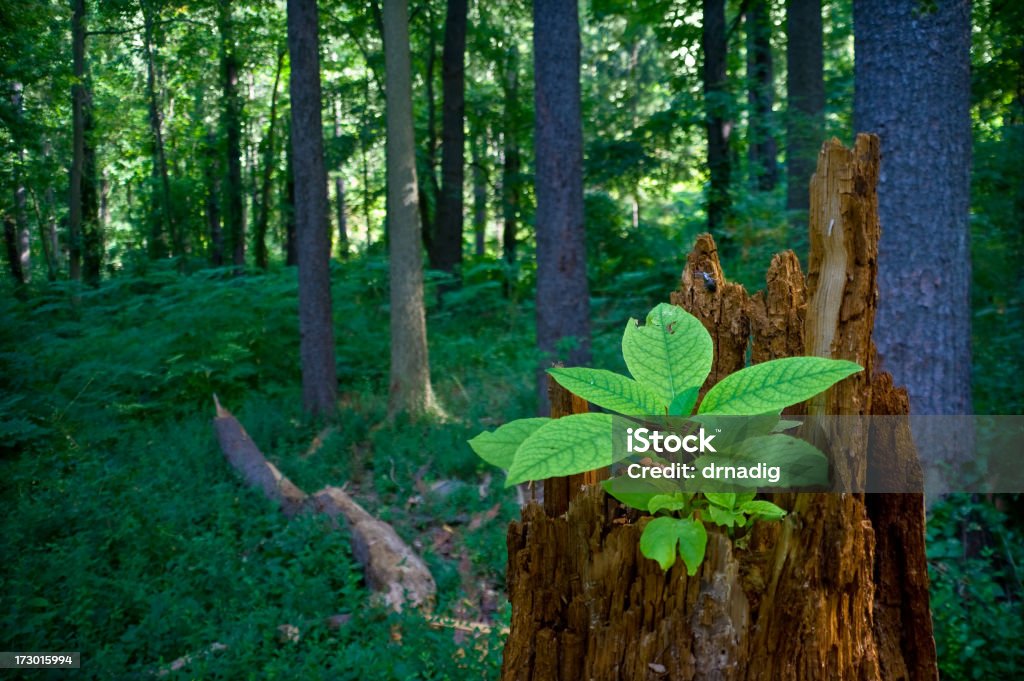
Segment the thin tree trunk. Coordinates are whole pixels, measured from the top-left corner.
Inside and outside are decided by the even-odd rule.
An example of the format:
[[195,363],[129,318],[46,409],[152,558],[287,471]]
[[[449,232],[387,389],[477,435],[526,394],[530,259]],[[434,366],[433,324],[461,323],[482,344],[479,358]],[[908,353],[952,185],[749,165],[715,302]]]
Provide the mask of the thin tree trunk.
[[[885,229],[879,250],[879,308],[877,342],[880,360],[898,381],[906,383],[915,414],[971,414],[971,345],[969,216],[971,152],[970,84],[971,8],[967,0],[936,0],[926,12],[916,0],[865,0],[854,5],[855,48],[856,52],[854,122],[856,130],[875,132],[881,137],[883,168],[878,192],[880,218]],[[944,432],[928,455],[956,459],[970,451],[961,438],[967,434]]]
[[[536,196],[537,284],[536,301],[537,339],[542,358],[537,374],[537,390],[541,411],[547,412],[548,401],[544,371],[554,360],[563,360],[568,366],[587,364],[590,358],[589,292],[587,278],[583,199],[583,144],[580,93],[580,34],[577,0],[533,0],[534,31]],[[559,345],[570,343],[572,348],[563,356],[559,356]]]
[[206,178],[206,196],[205,209],[210,242],[210,261],[216,267],[221,267],[225,264],[223,232],[219,207],[221,195],[221,176],[222,170],[217,145],[216,133],[212,130],[207,130],[205,150],[206,156],[205,172]]
[[383,17],[386,67],[388,216],[391,289],[390,294],[391,362],[389,391],[391,412],[429,413],[438,411],[430,379],[424,304],[421,232],[417,224],[418,194],[413,130],[407,0],[384,0]]
[[725,229],[730,205],[729,191],[731,172],[729,141],[732,124],[729,115],[727,71],[727,40],[725,10],[725,0],[703,0],[703,14],[702,47],[704,52],[703,83],[705,102],[706,127],[708,136],[707,157],[710,176],[707,198],[708,229],[718,240],[720,246],[726,253],[732,249]]
[[69,276],[72,281],[81,281],[82,241],[82,201],[85,121],[84,110],[86,105],[85,58],[86,13],[85,0],[72,0],[72,46],[73,66],[72,105],[72,160],[70,172],[68,238],[69,258]]
[[[162,127],[163,120],[158,100],[152,11],[147,0],[140,1],[144,24],[144,46],[146,53],[147,75],[147,91],[149,103],[149,115],[152,157],[152,177],[155,185],[152,189],[151,219],[151,229],[149,241],[149,253],[152,258],[165,257],[168,253],[168,238],[176,230],[171,224],[172,208],[168,170],[164,145]],[[175,255],[180,255],[179,248],[180,244],[175,243]]]
[[307,411],[316,415],[331,415],[336,409],[337,384],[330,279],[330,245],[326,173],[324,162],[317,6],[315,0],[287,0],[288,42],[291,66],[290,89],[293,151],[292,156],[295,191],[295,215],[298,255],[300,350],[304,404]]
[[429,262],[432,268],[437,268],[437,256],[435,250],[435,225],[434,221],[436,204],[440,192],[436,175],[437,129],[436,131],[436,106],[434,92],[434,77],[436,61],[436,41],[433,18],[430,5],[426,5],[428,14],[427,18],[428,28],[428,52],[424,77],[425,81],[427,116],[427,134],[425,160],[425,177],[419,179],[425,186],[419,186],[419,209],[423,244],[427,251]]
[[825,95],[823,74],[822,18],[820,0],[786,0],[787,64],[786,164],[787,186],[787,205],[794,234],[801,236],[806,233],[810,178],[815,169],[818,150],[823,140]]
[[513,264],[516,260],[519,204],[520,200],[520,176],[521,160],[518,142],[518,127],[520,118],[519,95],[518,50],[513,44],[507,56],[504,84],[503,140],[502,191],[502,217],[503,221],[502,238],[503,257],[508,264]]
[[487,209],[487,191],[488,179],[483,157],[480,152],[480,142],[474,135],[470,143],[471,150],[473,193],[473,208],[474,250],[477,257],[485,255],[486,241]]
[[438,197],[435,228],[436,267],[447,272],[456,272],[461,266],[463,255],[463,193],[465,156],[464,152],[465,92],[465,52],[468,6],[468,0],[448,0],[442,61],[442,78],[443,96],[442,129],[441,189]]
[[292,128],[289,123],[288,130],[288,144],[286,158],[286,173],[284,190],[285,194],[282,204],[283,222],[285,230],[284,239],[284,252],[286,265],[290,267],[298,265],[295,206],[296,200],[296,190],[293,170],[294,158],[292,136]]
[[82,175],[82,237],[83,267],[82,274],[85,282],[92,286],[99,286],[103,262],[104,246],[102,227],[99,220],[98,183],[96,160],[93,137],[94,131],[94,121],[90,103],[87,99],[84,112],[84,137]]
[[[23,176],[25,161],[25,149],[17,133],[14,141],[17,146],[16,159],[12,169],[12,176],[14,191],[14,215],[16,226],[16,249],[21,279],[21,283],[26,284],[31,281],[31,245],[27,206],[27,191]],[[23,85],[15,81],[12,85],[11,102],[15,119],[20,125],[22,121],[23,109]]]
[[230,0],[220,0],[219,13],[219,26],[221,41],[221,71],[223,94],[223,106],[222,125],[226,141],[227,158],[226,167],[225,199],[223,203],[225,223],[228,241],[236,274],[241,274],[245,263],[245,220],[243,199],[241,145],[242,105],[238,90],[238,61],[234,36]]
[[255,242],[254,247],[257,266],[266,271],[269,266],[268,251],[266,242],[269,222],[270,202],[272,183],[272,175],[276,157],[275,143],[276,116],[278,96],[278,88],[284,60],[285,51],[281,50],[278,54],[274,83],[272,91],[270,114],[266,134],[264,138],[263,168],[260,194],[261,198],[255,231]]
[[[342,259],[347,259],[348,255],[349,241],[346,210],[346,191],[345,182],[341,166],[336,171],[335,182],[336,216],[338,228],[339,246],[339,254]],[[334,136],[337,141],[342,136],[341,119],[341,109],[340,100],[336,100],[334,104]]]
[[746,14],[747,34],[747,68],[749,112],[748,145],[748,155],[751,175],[757,188],[762,191],[770,191],[774,189],[778,181],[777,148],[774,136],[773,106],[774,98],[773,63],[771,45],[771,6],[769,0],[751,0]]

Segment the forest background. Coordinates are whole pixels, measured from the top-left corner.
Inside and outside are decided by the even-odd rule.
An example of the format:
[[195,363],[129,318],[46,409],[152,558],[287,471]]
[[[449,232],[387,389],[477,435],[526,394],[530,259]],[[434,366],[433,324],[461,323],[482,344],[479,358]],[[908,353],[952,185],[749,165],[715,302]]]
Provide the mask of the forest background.
[[[709,230],[719,243],[726,276],[756,290],[772,254],[787,247],[806,257],[807,185],[821,141],[865,131],[881,133],[883,158],[879,347],[919,413],[1021,414],[1024,336],[1024,5],[1006,0],[946,1],[591,0],[578,5],[578,24],[534,36],[534,26],[559,26],[573,3],[410,0],[407,38],[394,40],[396,3],[126,0],[0,1],[0,197],[7,270],[0,292],[0,484],[4,504],[0,650],[81,650],[93,679],[151,672],[188,653],[192,675],[233,677],[248,673],[373,678],[496,678],[508,605],[504,595],[505,527],[519,512],[518,499],[468,450],[468,436],[538,410],[537,368],[556,359],[622,371],[618,342],[623,322],[668,299],[695,236]],[[1023,668],[1024,524],[1020,499],[958,495],[931,504],[928,531],[933,613],[943,679],[1011,678]],[[418,616],[365,608],[367,589],[344,532],[313,516],[286,521],[270,503],[241,486],[221,456],[210,423],[213,394],[235,412],[270,459],[305,490],[340,483],[423,554],[438,584],[438,613],[494,626],[483,638],[431,626]],[[404,107],[393,69],[401,47],[408,47],[411,136],[401,157],[389,115]],[[581,266],[563,280],[552,265],[551,249],[567,248]],[[564,180],[581,188],[554,212],[543,193]],[[569,135],[535,115],[538,100],[572,122]],[[415,212],[402,214],[393,197],[414,176]],[[578,74],[563,53],[580,44]],[[302,633],[280,641],[283,623]]]

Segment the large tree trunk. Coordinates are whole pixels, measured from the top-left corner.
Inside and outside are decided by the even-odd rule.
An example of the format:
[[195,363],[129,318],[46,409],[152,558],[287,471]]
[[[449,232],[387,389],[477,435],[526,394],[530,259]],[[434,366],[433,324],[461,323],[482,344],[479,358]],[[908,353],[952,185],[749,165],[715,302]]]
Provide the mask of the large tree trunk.
[[296,266],[298,262],[295,214],[295,206],[296,194],[293,167],[294,159],[291,127],[289,123],[288,128],[288,145],[286,153],[286,174],[284,186],[284,196],[282,202],[282,217],[284,228],[284,234],[283,243],[286,266]]
[[319,56],[318,18],[316,0],[287,0],[288,40],[291,68],[290,84],[296,231],[298,256],[300,348],[304,405],[311,414],[330,415],[336,408],[336,372],[330,278],[330,229],[328,215],[326,172],[324,163]]
[[913,412],[928,414],[971,414],[970,372],[971,358],[969,211],[971,150],[970,83],[971,8],[968,0],[938,0],[925,9],[915,0],[867,0],[855,4],[855,129],[879,134],[883,152],[883,170],[879,187],[879,213],[885,231],[880,247],[880,305],[877,341],[881,363],[909,390]]
[[263,161],[262,176],[260,188],[260,202],[255,229],[254,242],[255,258],[257,266],[264,270],[269,269],[269,256],[266,242],[269,223],[269,217],[271,201],[273,169],[276,163],[275,146],[276,119],[279,82],[284,60],[285,52],[281,50],[278,54],[274,83],[272,90],[271,105],[267,130],[263,140]]
[[224,266],[224,242],[220,211],[221,189],[221,170],[220,157],[217,147],[216,133],[212,130],[207,130],[205,147],[206,161],[205,167],[206,193],[205,210],[210,243],[209,250],[211,264],[217,267]]
[[245,220],[243,200],[241,145],[242,128],[242,102],[238,92],[239,62],[236,51],[230,0],[220,0],[218,25],[221,41],[221,71],[223,98],[222,126],[226,141],[226,168],[225,199],[222,205],[228,243],[236,273],[241,273],[245,263]]
[[724,232],[730,207],[729,193],[731,170],[729,144],[732,122],[729,117],[727,70],[727,37],[725,11],[725,0],[703,0],[703,13],[702,47],[704,52],[703,81],[707,136],[707,157],[710,179],[707,194],[708,229],[717,236],[721,247],[728,252],[731,245]]
[[770,191],[775,188],[778,178],[778,172],[776,158],[777,148],[774,136],[773,106],[774,100],[774,79],[771,43],[771,3],[767,0],[751,0],[746,14],[747,36],[747,69],[749,110],[748,145],[748,157],[750,165],[750,174],[754,181],[754,186],[763,191]]
[[[667,573],[637,550],[646,519],[624,514],[597,486],[581,489],[570,485],[567,509],[529,505],[508,533],[508,587],[513,609],[502,679],[659,679],[735,681],[835,679],[933,681],[937,676],[928,600],[922,495],[875,495],[868,504],[860,494],[775,494],[772,501],[791,511],[781,523],[756,522],[742,548],[720,531],[709,532],[706,558],[693,578],[679,562]],[[806,281],[793,252],[776,255],[768,272],[767,289],[751,298],[741,286],[725,281],[712,237],[700,236],[671,300],[700,318],[713,337],[717,353],[709,380],[712,384],[743,366],[748,350],[755,362],[818,350],[861,363],[867,371],[829,391],[822,404],[823,413],[857,415],[906,413],[905,393],[894,388],[888,375],[872,375],[875,258],[879,232],[875,190],[878,168],[878,138],[860,136],[853,151],[833,141],[824,148],[814,191],[810,263]],[[865,467],[866,442],[835,459],[846,469]],[[905,446],[886,452],[910,465],[916,453]],[[715,292],[705,288],[698,272],[708,272],[719,282]]]
[[[536,198],[537,281],[536,302],[537,339],[542,358],[537,377],[537,390],[542,413],[547,412],[548,402],[543,371],[556,357],[571,366],[589,363],[590,356],[589,295],[586,266],[585,230],[583,218],[583,150],[580,96],[580,34],[577,0],[533,0],[534,31]],[[558,345],[567,341],[573,345],[565,357],[558,357]]]
[[823,58],[821,0],[786,0],[787,64],[786,164],[787,186],[787,204],[795,234],[806,234],[807,214],[809,203],[809,181],[815,168],[818,146],[823,135],[825,95],[823,75]]
[[[147,78],[147,94],[149,106],[149,117],[151,141],[152,173],[153,185],[151,189],[151,226],[148,247],[150,257],[155,258],[165,257],[168,253],[168,239],[171,234],[176,234],[176,227],[172,225],[172,208],[169,178],[162,131],[162,115],[158,99],[156,64],[154,40],[154,18],[148,0],[142,0],[141,7],[144,24],[144,45],[146,56]],[[179,242],[174,244],[175,255],[182,255]]]
[[68,236],[69,260],[69,276],[72,281],[81,280],[82,237],[82,196],[84,152],[86,91],[85,68],[85,50],[86,16],[85,0],[72,0],[72,61],[74,78],[72,88],[72,159],[70,171]]
[[389,391],[391,412],[407,411],[413,414],[438,411],[430,379],[424,303],[421,234],[418,223],[418,191],[413,130],[407,0],[384,0],[383,18],[386,70],[386,105],[387,139],[386,145],[388,230],[389,234],[391,363]]
[[442,132],[441,187],[438,199],[435,226],[435,238],[436,267],[447,272],[455,272],[462,264],[463,216],[465,85],[465,52],[468,0],[448,0],[442,63],[442,89],[443,93]]
[[519,61],[517,48],[512,44],[506,59],[504,79],[503,140],[502,193],[502,217],[503,221],[502,238],[503,257],[508,264],[514,263],[516,258],[520,196],[520,178],[521,158],[518,140],[520,114],[519,93]]

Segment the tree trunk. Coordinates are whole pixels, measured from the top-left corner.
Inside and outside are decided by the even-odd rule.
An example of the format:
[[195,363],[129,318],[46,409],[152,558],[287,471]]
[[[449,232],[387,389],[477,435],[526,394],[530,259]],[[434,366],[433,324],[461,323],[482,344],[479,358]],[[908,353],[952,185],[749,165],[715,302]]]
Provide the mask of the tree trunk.
[[729,193],[731,170],[729,143],[732,124],[728,99],[727,64],[727,39],[725,9],[725,0],[703,0],[702,48],[704,52],[703,81],[708,148],[707,156],[710,179],[707,194],[708,229],[717,236],[723,251],[729,251],[731,247],[727,232],[722,231],[726,226],[730,203]]
[[[348,258],[349,250],[349,239],[347,225],[346,202],[346,191],[345,182],[340,163],[335,179],[336,214],[337,219],[339,243],[339,255],[343,260]],[[336,101],[334,109],[334,136],[337,141],[342,136],[341,121],[341,111],[340,102]]]
[[276,118],[279,82],[284,60],[285,53],[282,49],[278,54],[274,83],[272,91],[270,112],[266,135],[263,141],[263,169],[260,190],[260,202],[255,231],[254,247],[257,266],[266,271],[269,266],[269,259],[266,241],[269,223],[273,168],[275,164],[275,140]]
[[389,392],[391,413],[406,411],[414,414],[438,411],[430,379],[424,304],[421,231],[417,223],[418,197],[413,130],[407,0],[384,0],[383,19],[386,71],[386,112],[387,134],[386,143],[388,231],[389,235],[391,362]]
[[294,266],[298,265],[296,230],[295,204],[296,200],[296,190],[293,170],[294,158],[291,125],[288,125],[288,142],[286,164],[286,174],[284,190],[285,195],[282,204],[283,221],[285,234],[283,239],[285,260],[287,266]]
[[520,206],[520,180],[521,158],[518,142],[518,128],[520,117],[519,90],[519,69],[517,48],[512,44],[507,55],[504,84],[503,140],[502,194],[502,216],[503,220],[502,241],[503,256],[507,264],[513,264],[516,260],[518,225],[518,217]]
[[[147,93],[149,104],[149,117],[151,140],[152,172],[153,184],[151,188],[151,227],[148,248],[151,258],[167,257],[168,251],[168,236],[176,231],[170,223],[172,207],[169,178],[163,139],[162,124],[162,116],[158,98],[152,11],[147,0],[142,0],[141,7],[144,24],[144,46],[146,55],[147,77]],[[181,255],[179,248],[180,244],[175,243],[175,255]]]
[[94,121],[91,109],[91,103],[87,102],[85,107],[84,138],[82,176],[82,212],[83,280],[92,286],[98,286],[100,280],[103,261],[104,247],[102,228],[99,219],[98,183],[95,150],[93,144]]
[[86,16],[85,0],[72,0],[72,46],[73,66],[72,105],[72,161],[70,171],[68,238],[69,258],[69,276],[72,281],[81,281],[82,241],[82,203],[85,119],[84,110],[86,105],[85,54]]
[[423,183],[419,188],[419,201],[418,208],[420,216],[423,243],[427,251],[430,266],[435,269],[437,258],[434,241],[435,235],[435,225],[434,221],[436,204],[440,192],[436,175],[437,134],[436,129],[436,108],[434,90],[436,55],[436,41],[433,17],[430,4],[426,5],[428,32],[428,51],[424,77],[427,114],[427,134],[425,154],[425,175],[418,180]]
[[224,266],[224,243],[220,212],[221,182],[221,168],[217,146],[216,133],[212,130],[207,130],[205,152],[207,156],[205,169],[206,179],[206,196],[205,209],[210,242],[210,259],[213,266],[218,267]]
[[[27,284],[31,279],[31,246],[27,204],[27,191],[23,176],[25,161],[25,151],[19,135],[16,133],[13,140],[17,147],[15,163],[12,168],[12,176],[14,192],[14,216],[16,229],[15,242],[16,256],[19,264],[20,284]],[[22,122],[23,108],[23,87],[21,83],[15,82],[12,86],[11,102],[15,120],[20,126]]]
[[326,172],[324,163],[319,54],[318,20],[316,0],[287,0],[288,40],[291,68],[290,83],[296,232],[298,257],[300,345],[304,405],[307,411],[316,415],[331,415],[336,409],[336,372],[330,274],[330,229],[328,215]]
[[[774,494],[773,501],[791,511],[781,523],[756,522],[742,548],[720,531],[709,531],[706,557],[696,576],[690,577],[679,562],[667,573],[637,550],[646,519],[627,515],[596,486],[581,488],[568,488],[567,513],[530,504],[508,532],[508,588],[513,608],[501,679],[657,679],[744,681],[835,679],[931,681],[938,679],[928,602],[922,495],[873,495],[867,504],[860,494]],[[700,318],[713,337],[717,351],[709,385],[742,367],[748,350],[756,362],[820,349],[862,363],[868,371],[826,395],[823,413],[868,414],[906,413],[905,396],[885,374],[871,377],[875,258],[879,230],[875,190],[878,168],[878,139],[862,135],[852,151],[833,141],[823,151],[811,216],[812,246],[807,281],[793,252],[776,255],[768,272],[768,289],[752,297],[724,278],[711,236],[699,237],[671,301]],[[912,463],[916,453],[905,445],[890,450],[891,456]],[[697,272],[709,272],[719,283],[715,291],[708,291]],[[860,446],[846,464],[863,463],[868,447]]]
[[[547,413],[548,402],[543,371],[555,359],[563,359],[568,366],[587,364],[590,358],[589,296],[586,266],[585,229],[583,219],[583,150],[580,102],[580,39],[577,2],[573,0],[533,0],[534,27],[536,186],[537,291],[536,296],[537,338],[542,357],[538,372],[537,388],[541,411]],[[566,342],[573,344],[566,357],[558,357],[558,346]]]
[[[880,303],[877,341],[880,361],[908,390],[915,414],[971,414],[971,351],[969,213],[971,146],[970,93],[971,9],[967,0],[938,0],[924,9],[916,0],[866,1],[855,4],[855,129],[879,134],[883,151],[883,171],[879,189],[879,212],[885,232],[880,247]],[[951,441],[941,456],[961,456],[968,450]]]
[[823,135],[825,95],[823,75],[823,58],[821,0],[786,0],[787,64],[786,164],[787,186],[787,209],[790,213],[794,233],[801,235],[806,233],[810,178],[815,169],[818,146]]
[[483,157],[480,152],[480,141],[474,136],[471,141],[471,151],[473,194],[474,254],[479,257],[485,255],[487,215],[487,190],[488,180]]
[[245,263],[245,220],[243,200],[241,145],[242,104],[238,91],[238,60],[233,32],[233,22],[230,0],[220,0],[218,25],[221,41],[221,70],[223,97],[222,125],[226,141],[227,160],[226,167],[225,199],[223,203],[224,221],[227,232],[227,240],[236,274],[241,273]]
[[436,267],[446,272],[456,272],[462,264],[464,159],[465,79],[465,52],[468,0],[448,0],[442,61],[442,84],[443,96],[442,129],[441,189],[438,199],[435,226],[435,237]]
[[776,158],[777,150],[774,134],[773,107],[774,99],[774,80],[771,44],[771,6],[768,0],[751,0],[746,14],[747,34],[747,69],[749,110],[748,145],[748,157],[750,165],[750,173],[756,187],[762,191],[772,191],[777,184],[778,174]]

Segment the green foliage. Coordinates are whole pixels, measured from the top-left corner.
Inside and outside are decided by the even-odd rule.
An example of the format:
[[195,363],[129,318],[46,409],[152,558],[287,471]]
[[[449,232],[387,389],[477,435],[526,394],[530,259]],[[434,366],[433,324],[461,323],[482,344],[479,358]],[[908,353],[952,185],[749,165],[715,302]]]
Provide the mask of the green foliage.
[[[680,307],[661,303],[649,313],[644,327],[631,318],[622,337],[622,353],[633,379],[603,370],[580,368],[553,368],[548,372],[561,386],[598,406],[628,416],[688,415],[713,363],[713,341],[701,322]],[[729,445],[741,457],[796,469],[780,484],[787,486],[817,482],[827,475],[825,456],[811,444],[778,432],[780,410],[817,394],[862,368],[852,362],[811,357],[800,357],[763,362],[726,377],[709,390],[694,420],[702,425],[723,424],[724,415],[748,416]],[[674,564],[677,548],[692,576],[703,560],[707,537],[702,518],[731,529],[757,519],[780,520],[785,512],[770,502],[753,500],[754,494],[704,492],[703,496],[684,495],[658,480],[633,481],[620,478],[604,481],[604,489],[625,504],[653,514],[665,511],[676,514],[646,523],[639,547],[645,556],[657,560],[665,571]],[[482,433],[469,442],[482,459],[507,469],[506,485],[582,473],[609,465],[616,461],[612,438],[613,421],[610,413],[571,414],[555,420],[524,419],[506,424],[492,433]],[[706,454],[695,461],[698,466],[711,460]]]
[[[946,497],[932,507],[927,528],[927,538],[931,602],[939,664],[943,679],[950,681],[968,681],[1018,678],[1024,668],[1024,651],[1020,644],[1020,632],[1024,630],[1024,572],[1024,543],[1020,521],[1021,495],[1007,495],[988,502],[960,494]],[[999,508],[1016,509],[1015,517]]]

